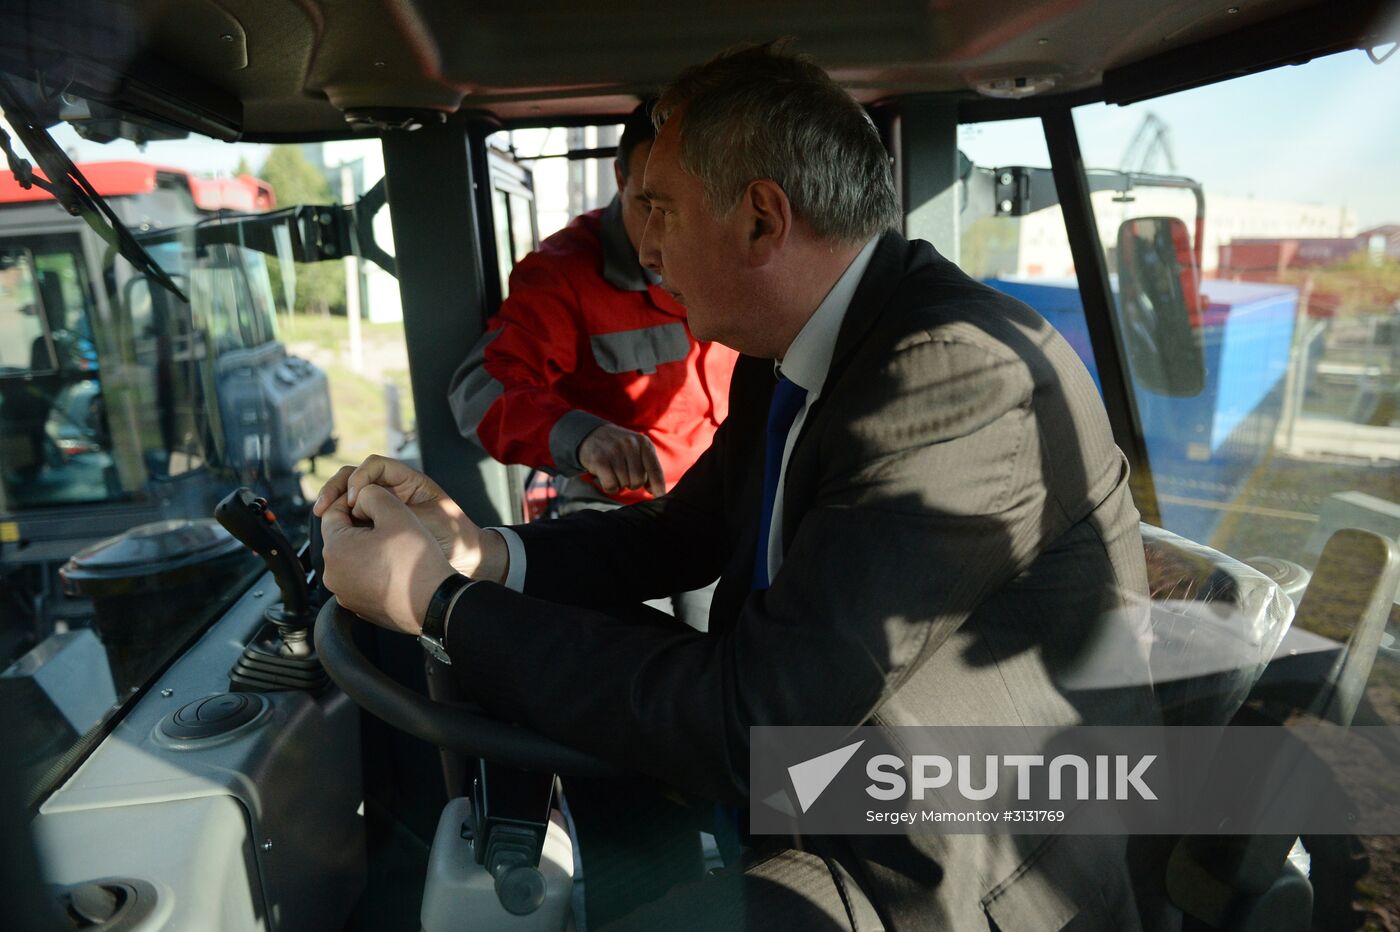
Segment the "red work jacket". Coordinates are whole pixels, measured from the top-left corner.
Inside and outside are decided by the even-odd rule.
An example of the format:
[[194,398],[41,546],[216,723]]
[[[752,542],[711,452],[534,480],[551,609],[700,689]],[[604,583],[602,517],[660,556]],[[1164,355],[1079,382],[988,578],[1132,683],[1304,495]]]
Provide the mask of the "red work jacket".
[[[597,488],[578,461],[578,446],[590,431],[605,422],[643,433],[652,439],[669,489],[705,450],[727,412],[728,385],[737,354],[723,345],[695,341],[688,328],[684,309],[659,287],[648,283],[622,225],[618,200],[605,208],[579,216],[516,265],[509,279],[509,294],[483,336],[454,376],[448,396],[460,430],[500,462],[526,465],[564,476],[581,476]],[[609,497],[624,504],[651,498],[644,490],[627,490]]]

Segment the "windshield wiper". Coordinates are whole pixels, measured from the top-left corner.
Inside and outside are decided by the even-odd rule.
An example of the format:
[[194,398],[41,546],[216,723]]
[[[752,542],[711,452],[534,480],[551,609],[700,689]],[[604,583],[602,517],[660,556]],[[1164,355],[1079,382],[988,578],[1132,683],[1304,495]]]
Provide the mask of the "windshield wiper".
[[17,97],[7,78],[0,77],[0,108],[12,128],[47,177],[36,176],[30,163],[15,152],[8,134],[0,127],[0,146],[17,181],[23,188],[38,187],[54,196],[69,214],[80,217],[105,241],[142,273],[188,304],[188,298],[136,239],[43,127],[31,122],[16,103]]

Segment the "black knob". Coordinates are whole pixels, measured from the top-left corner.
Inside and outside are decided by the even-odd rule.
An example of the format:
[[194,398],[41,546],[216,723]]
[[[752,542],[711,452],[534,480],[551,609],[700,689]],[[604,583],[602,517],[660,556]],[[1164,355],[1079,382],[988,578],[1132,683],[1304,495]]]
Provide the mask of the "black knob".
[[524,865],[506,866],[496,874],[495,887],[499,902],[509,912],[515,915],[527,915],[534,912],[544,903],[546,886],[543,876],[538,869]]

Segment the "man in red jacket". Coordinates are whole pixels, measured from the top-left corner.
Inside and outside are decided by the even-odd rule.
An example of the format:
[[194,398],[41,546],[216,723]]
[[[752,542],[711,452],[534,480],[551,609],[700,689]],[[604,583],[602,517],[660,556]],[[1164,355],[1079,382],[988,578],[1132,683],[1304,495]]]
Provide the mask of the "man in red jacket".
[[[699,342],[690,333],[685,310],[640,263],[637,251],[651,208],[641,193],[644,171],[655,134],[648,104],[643,103],[627,119],[614,164],[619,193],[606,208],[581,215],[517,264],[509,279],[509,295],[450,384],[448,397],[460,431],[500,462],[536,467],[563,479],[559,510],[607,509],[664,495],[709,446],[727,412],[730,378],[738,353],[720,344]],[[590,878],[587,908],[590,921],[601,923],[634,900],[659,897],[671,884],[701,874],[702,865],[693,812],[660,798],[575,779],[568,792]],[[707,631],[712,587],[671,596],[672,614],[692,627]]]
[[655,133],[645,103],[628,117],[614,166],[619,193],[607,207],[577,217],[518,264],[510,276],[510,292],[483,337],[454,376],[448,396],[460,430],[500,462],[528,465],[568,479],[562,492],[570,507],[632,503],[664,494],[706,448],[726,413],[729,379],[737,354],[722,345],[697,342],[689,331],[684,310],[639,263],[636,249],[651,208],[641,195],[642,175]]

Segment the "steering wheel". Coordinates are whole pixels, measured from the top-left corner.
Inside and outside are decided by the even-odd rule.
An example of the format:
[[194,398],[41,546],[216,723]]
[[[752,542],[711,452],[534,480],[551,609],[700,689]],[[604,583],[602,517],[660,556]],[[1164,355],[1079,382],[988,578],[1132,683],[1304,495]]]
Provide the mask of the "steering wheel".
[[531,731],[487,717],[473,706],[437,703],[397,683],[373,665],[353,642],[353,625],[365,623],[331,597],[321,608],[314,629],[315,649],[330,678],[364,710],[396,728],[439,747],[522,770],[580,776],[612,776],[620,770],[590,754],[569,747]]

